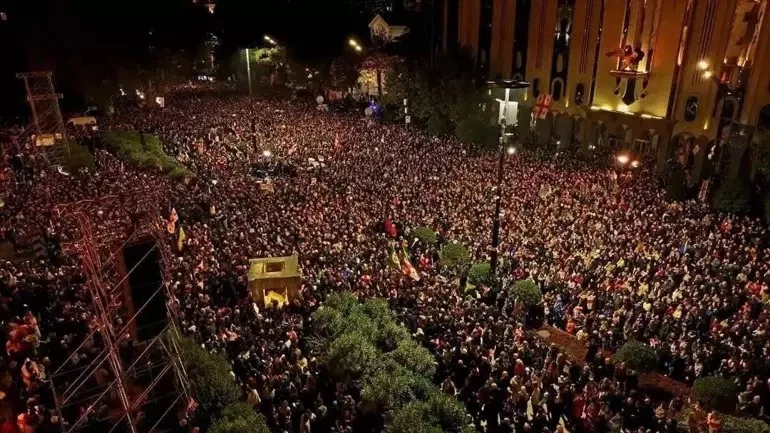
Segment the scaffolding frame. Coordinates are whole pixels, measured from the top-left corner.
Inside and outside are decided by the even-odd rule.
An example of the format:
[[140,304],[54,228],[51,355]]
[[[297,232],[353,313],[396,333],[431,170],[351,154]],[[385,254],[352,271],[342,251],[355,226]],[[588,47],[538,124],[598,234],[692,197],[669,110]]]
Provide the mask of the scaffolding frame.
[[59,102],[63,95],[55,91],[51,71],[28,72],[17,73],[17,78],[23,80],[26,93],[26,99],[30,106],[36,135],[33,144],[36,148],[40,149],[50,167],[64,166],[69,158],[69,144]]
[[[168,246],[163,242],[163,231],[158,210],[161,197],[156,188],[143,187],[115,195],[56,206],[57,216],[74,224],[77,229],[78,239],[63,243],[65,253],[79,255],[86,278],[85,288],[90,295],[96,324],[62,364],[50,376],[58,413],[63,421],[65,433],[77,432],[87,426],[91,417],[99,412],[102,406],[113,409],[109,421],[112,426],[108,432],[133,433],[156,432],[158,427],[176,407],[178,414],[190,401],[189,385],[185,368],[180,356],[180,334],[177,328],[177,311],[173,304],[174,297],[168,284],[169,274],[167,267]],[[162,275],[161,285],[141,306],[137,306],[130,316],[125,311],[123,287],[131,274],[156,248],[160,253]],[[130,329],[136,326],[136,318],[155,297],[166,295],[167,324],[155,337],[134,346],[138,354],[128,361],[121,353],[121,348],[131,341]],[[103,209],[116,206],[131,217],[133,227],[127,230],[117,225],[94,234],[92,219]],[[130,271],[122,266],[122,249],[128,245],[150,240],[156,243]],[[85,366],[67,369],[74,357],[96,338],[101,338],[102,345],[94,358]],[[150,404],[157,404],[151,408],[163,411],[156,419],[139,418],[138,414]],[[110,377],[106,383],[99,384],[98,376],[106,369]],[[77,410],[77,415],[68,419],[65,415],[71,408]],[[130,388],[139,390],[130,393]]]

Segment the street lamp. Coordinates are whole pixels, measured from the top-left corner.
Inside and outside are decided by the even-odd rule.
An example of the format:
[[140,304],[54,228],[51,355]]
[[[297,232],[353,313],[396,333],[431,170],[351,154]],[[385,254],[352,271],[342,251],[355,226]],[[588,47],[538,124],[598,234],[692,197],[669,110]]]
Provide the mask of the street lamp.
[[[500,126],[500,132],[498,153],[499,153],[497,176],[497,182],[494,213],[493,217],[491,257],[490,267],[493,275],[495,275],[498,262],[500,237],[502,193],[505,154],[512,155],[516,152],[515,147],[511,146],[506,149],[505,145],[506,129],[510,121],[511,126],[516,126],[516,117],[518,105],[517,98],[511,98],[511,91],[513,90],[522,93],[530,86],[528,82],[509,80],[496,80],[488,82],[490,95],[494,93],[502,98],[494,98],[499,104],[498,122]],[[501,95],[498,91],[492,91],[496,89],[503,91]]]

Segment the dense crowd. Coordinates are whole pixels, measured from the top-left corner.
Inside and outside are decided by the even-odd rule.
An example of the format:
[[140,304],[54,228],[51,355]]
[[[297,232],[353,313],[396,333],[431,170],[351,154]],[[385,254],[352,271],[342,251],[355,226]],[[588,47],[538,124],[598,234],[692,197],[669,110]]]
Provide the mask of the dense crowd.
[[[637,373],[608,361],[607,354],[633,338],[659,350],[659,372],[690,385],[698,377],[721,374],[741,383],[741,410],[762,417],[770,403],[770,377],[767,298],[770,294],[766,227],[756,220],[712,214],[701,202],[666,203],[650,167],[642,166],[619,180],[614,168],[565,158],[534,159],[521,152],[505,159],[502,275],[507,279],[532,278],[543,289],[547,322],[585,341],[589,348],[587,359],[572,359],[523,328],[522,317],[508,298],[479,290],[478,296],[465,297],[453,282],[439,275],[437,250],[412,241],[409,230],[424,225],[436,230],[441,240],[463,242],[478,261],[488,259],[495,191],[496,156],[478,155],[452,139],[430,137],[408,127],[380,125],[358,115],[328,114],[307,106],[249,100],[241,97],[194,94],[167,98],[167,107],[123,110],[100,128],[132,129],[159,135],[166,150],[197,175],[187,183],[175,182],[159,173],[131,168],[95,144],[96,169],[81,173],[59,173],[37,169],[41,162],[22,146],[24,173],[8,184],[0,214],[0,237],[13,242],[38,233],[55,242],[74,238],[74,230],[54,210],[57,204],[131,191],[135,185],[151,185],[161,193],[165,219],[173,207],[188,238],[182,252],[167,264],[180,310],[181,328],[211,351],[226,355],[251,404],[265,416],[274,432],[369,432],[379,427],[358,409],[359,385],[330,383],[307,343],[310,315],[333,291],[350,290],[362,297],[386,297],[402,322],[437,356],[436,384],[465,403],[478,430],[489,432],[675,432],[684,401],[677,397],[662,399],[639,388]],[[2,433],[61,430],[46,372],[66,362],[82,366],[98,348],[98,341],[87,344],[75,358],[66,358],[95,325],[78,258],[59,254],[55,260],[0,263],[1,318],[6,329],[0,388],[12,404]],[[298,254],[303,274],[301,301],[282,310],[254,308],[245,286],[249,258]],[[388,268],[388,244],[395,239],[383,231],[384,220],[396,222],[396,238],[409,244],[422,278],[416,281]],[[130,224],[131,209],[119,206],[94,215],[95,232]],[[273,179],[272,194],[257,187],[253,167],[277,163],[296,168]],[[705,413],[696,406],[687,420],[694,432],[707,427]]]

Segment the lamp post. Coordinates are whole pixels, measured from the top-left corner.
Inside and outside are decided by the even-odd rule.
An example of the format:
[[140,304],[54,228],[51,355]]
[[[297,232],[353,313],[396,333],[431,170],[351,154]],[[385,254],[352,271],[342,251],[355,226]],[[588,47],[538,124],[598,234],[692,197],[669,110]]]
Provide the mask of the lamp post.
[[515,147],[511,146],[506,148],[505,143],[507,134],[505,129],[509,126],[508,117],[512,118],[511,126],[516,126],[516,118],[518,102],[511,100],[511,90],[517,90],[521,91],[529,87],[529,82],[506,80],[488,81],[490,95],[494,92],[500,95],[494,99],[499,103],[498,121],[500,128],[500,133],[498,149],[498,157],[497,180],[492,232],[491,237],[492,242],[490,266],[493,275],[495,275],[497,267],[499,255],[502,198],[502,189],[504,177],[504,164],[506,154],[513,155],[516,151]]
[[[706,60],[700,60],[697,64],[697,69],[703,72],[703,78],[712,80],[716,84],[718,89],[717,94],[718,96],[725,94],[729,95],[734,92],[738,93],[738,97],[741,97],[738,87],[740,87],[740,82],[737,87],[730,86],[729,80],[723,80],[722,77],[717,75],[715,71],[710,68],[710,63]],[[717,119],[717,126],[715,144],[718,152],[715,152],[716,158],[714,165],[714,173],[719,174],[722,168],[722,163],[724,148],[723,139],[725,123],[723,118],[724,104],[718,107],[719,111]]]

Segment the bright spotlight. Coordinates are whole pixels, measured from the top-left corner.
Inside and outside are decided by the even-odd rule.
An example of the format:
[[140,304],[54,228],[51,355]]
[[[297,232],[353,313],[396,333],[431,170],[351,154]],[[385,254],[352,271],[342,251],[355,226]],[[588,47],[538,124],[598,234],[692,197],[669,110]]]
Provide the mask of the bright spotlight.
[[709,71],[705,71],[703,74],[703,77],[707,79],[709,79],[713,76],[713,72]]
[[357,52],[361,52],[362,51],[362,47],[358,45],[356,47],[355,45],[355,49]]
[[620,164],[624,165],[628,163],[630,159],[628,155],[623,154],[618,156],[617,155],[617,160]]
[[268,158],[272,156],[272,152],[269,150],[264,150],[262,153],[263,156]]
[[631,166],[634,168],[638,168],[640,164],[638,160],[635,160],[631,162]]
[[507,151],[508,155],[512,155],[516,153],[516,148],[511,146],[507,148]]
[[704,60],[700,60],[697,64],[697,68],[700,70],[704,71],[708,69],[709,65],[708,61]]
[[349,38],[349,45],[352,47],[354,47],[358,45],[356,41],[355,40],[351,38],[350,40]]

